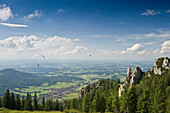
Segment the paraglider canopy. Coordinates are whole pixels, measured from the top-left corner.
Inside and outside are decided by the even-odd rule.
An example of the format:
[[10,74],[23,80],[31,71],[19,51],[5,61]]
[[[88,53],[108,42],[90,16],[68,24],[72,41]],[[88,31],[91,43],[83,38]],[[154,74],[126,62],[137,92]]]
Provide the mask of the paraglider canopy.
[[45,59],[45,56],[41,54],[36,54],[32,56],[32,58],[37,57],[41,57]]

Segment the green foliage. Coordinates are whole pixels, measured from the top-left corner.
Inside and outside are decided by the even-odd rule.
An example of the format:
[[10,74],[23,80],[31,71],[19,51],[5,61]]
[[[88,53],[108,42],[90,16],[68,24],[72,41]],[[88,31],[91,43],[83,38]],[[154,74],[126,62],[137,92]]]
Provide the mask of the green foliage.
[[10,98],[10,93],[8,88],[7,91],[4,95],[3,98],[2,106],[5,108],[10,108],[10,101],[11,103]]
[[88,95],[86,94],[84,98],[83,97],[82,107],[82,111],[85,112],[89,112],[90,108],[90,99]]
[[57,111],[59,111],[59,104],[58,99],[56,100],[55,109]]
[[21,101],[19,95],[17,93],[16,97],[15,102],[16,100],[16,108],[14,109],[19,110],[21,109]]
[[32,101],[31,96],[28,92],[27,95],[26,99],[24,103],[24,110],[27,110],[32,111],[33,110],[32,105]]
[[14,93],[12,91],[10,101],[10,109],[15,110],[16,105],[15,100]]
[[33,103],[33,110],[35,111],[39,110],[37,99],[36,91],[35,93]]

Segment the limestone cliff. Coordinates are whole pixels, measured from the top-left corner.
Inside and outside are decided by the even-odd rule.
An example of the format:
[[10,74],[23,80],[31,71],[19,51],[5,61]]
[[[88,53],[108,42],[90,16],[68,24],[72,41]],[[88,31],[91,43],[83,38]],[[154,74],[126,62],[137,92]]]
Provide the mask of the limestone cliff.
[[139,83],[142,78],[142,77],[144,74],[140,68],[138,67],[134,67],[136,68],[132,71],[134,72],[131,72],[131,68],[129,67],[127,71],[127,74],[125,83],[120,86],[119,91],[119,96],[121,96],[121,93],[124,89],[124,87],[129,86],[131,87],[133,85]]
[[167,57],[161,57],[163,58],[155,59],[154,67],[152,67],[148,73],[148,76],[151,76],[151,74],[149,73],[154,72],[152,73],[157,74],[161,75],[165,70],[166,69],[170,69],[170,59]]

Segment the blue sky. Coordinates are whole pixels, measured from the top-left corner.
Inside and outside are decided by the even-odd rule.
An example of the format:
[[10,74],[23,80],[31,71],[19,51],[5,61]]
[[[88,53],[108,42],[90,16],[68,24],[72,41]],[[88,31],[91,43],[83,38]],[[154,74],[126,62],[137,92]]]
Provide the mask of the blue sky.
[[11,58],[11,54],[15,58],[30,58],[35,54],[43,54],[49,58],[64,59],[89,59],[89,54],[92,54],[93,59],[143,59],[145,60],[152,59],[163,56],[170,56],[170,2],[167,0],[0,0],[0,48],[1,54],[0,58]]

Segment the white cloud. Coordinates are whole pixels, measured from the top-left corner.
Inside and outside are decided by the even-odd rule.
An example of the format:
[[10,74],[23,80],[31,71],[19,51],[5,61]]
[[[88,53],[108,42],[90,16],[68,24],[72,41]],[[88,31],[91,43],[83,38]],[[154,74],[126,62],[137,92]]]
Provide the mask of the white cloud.
[[140,51],[136,54],[143,55],[147,55],[151,53],[147,51],[146,51]]
[[60,8],[59,10],[58,8],[58,13],[63,13],[64,11],[64,9]]
[[86,54],[88,49],[89,48],[87,48],[83,46],[74,46],[76,47],[72,50],[65,53],[66,54],[78,54],[76,53],[82,54]]
[[8,8],[4,3],[4,5],[0,7],[0,20],[2,21],[6,21],[11,17],[13,17],[12,11],[9,6]]
[[148,9],[147,8],[146,12],[140,14],[143,16],[147,16],[151,15],[152,16],[160,14],[160,11],[158,9],[157,11]]
[[163,42],[163,44],[161,46],[160,54],[170,54],[170,40],[168,41]]
[[5,23],[0,23],[0,25],[2,25],[10,27],[29,27],[26,25],[17,24]]
[[164,12],[169,13],[170,13],[170,10],[167,10]]
[[[46,38],[47,39],[43,39],[33,35],[30,36],[14,37],[5,38],[7,39],[0,40],[0,50],[2,53],[6,53],[13,54],[15,53],[15,55],[24,54],[30,54],[30,56],[37,53],[43,53],[46,55],[48,54],[54,58],[55,56],[68,55],[77,55],[86,54],[86,53],[88,49],[84,46],[81,46],[75,42],[79,40],[80,39],[73,39],[62,37],[55,36]],[[27,55],[26,57],[28,57]]]
[[131,47],[126,49],[128,50],[126,51],[139,51],[143,49],[142,45],[140,44],[136,44]]
[[128,54],[136,52],[143,50],[143,48],[142,44],[134,44],[132,47],[128,48],[125,50],[120,53],[122,54]]
[[26,16],[24,16],[25,21],[26,20],[31,19],[36,17],[40,17],[42,15],[41,11],[37,10],[34,11],[34,12]]

